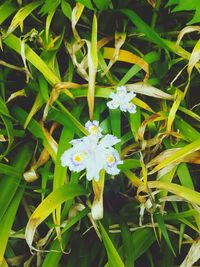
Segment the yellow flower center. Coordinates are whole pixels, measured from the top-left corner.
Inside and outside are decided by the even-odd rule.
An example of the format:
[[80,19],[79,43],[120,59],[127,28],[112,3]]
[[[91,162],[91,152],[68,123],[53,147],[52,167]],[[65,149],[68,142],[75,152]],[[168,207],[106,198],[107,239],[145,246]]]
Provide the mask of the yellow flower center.
[[111,154],[107,156],[107,161],[111,166],[115,161],[115,156],[114,158],[113,154]]
[[81,163],[82,159],[83,161],[84,154],[82,153],[77,153],[79,154],[75,154],[73,158],[75,162],[80,163]]
[[120,97],[124,97],[125,96],[125,92],[123,91],[119,91],[118,94]]
[[98,127],[94,125],[93,124],[90,128],[90,130],[93,134],[97,134],[98,132]]
[[129,110],[130,109],[132,109],[133,105],[133,103],[132,102],[128,103]]

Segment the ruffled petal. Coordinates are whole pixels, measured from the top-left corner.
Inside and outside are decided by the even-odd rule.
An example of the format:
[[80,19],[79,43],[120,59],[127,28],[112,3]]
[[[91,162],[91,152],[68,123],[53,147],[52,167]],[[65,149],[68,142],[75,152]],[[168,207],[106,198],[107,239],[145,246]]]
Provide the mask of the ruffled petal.
[[127,92],[126,87],[124,86],[121,86],[117,87],[117,95],[121,96],[125,96]]
[[107,102],[107,105],[109,109],[117,109],[118,108],[120,104],[119,101],[114,100],[110,100],[112,101]]
[[136,113],[136,106],[131,102],[127,105],[127,109],[129,113]]
[[105,147],[110,147],[120,142],[121,140],[116,137],[116,136],[109,134],[108,134],[104,136],[101,140],[99,144],[100,146]]
[[126,97],[126,101],[129,102],[136,96],[136,94],[132,92],[128,92],[130,93],[127,93]]

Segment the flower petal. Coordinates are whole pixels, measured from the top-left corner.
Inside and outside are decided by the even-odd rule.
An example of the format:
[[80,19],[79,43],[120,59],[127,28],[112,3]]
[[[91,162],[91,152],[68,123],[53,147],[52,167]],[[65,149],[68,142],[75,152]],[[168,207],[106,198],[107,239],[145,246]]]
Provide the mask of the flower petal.
[[136,106],[131,102],[129,103],[128,104],[127,109],[129,113],[136,113]]
[[126,97],[126,101],[128,102],[131,101],[135,96],[136,98],[136,94],[132,92],[128,92],[130,93],[127,93]]
[[105,147],[110,147],[120,142],[121,140],[116,137],[116,136],[109,134],[108,134],[104,136],[101,140],[99,144],[100,146]]
[[108,102],[107,103],[108,108],[111,109],[117,109],[118,108],[120,104],[119,101],[117,101],[114,99]]
[[101,131],[102,133],[102,129],[103,128],[99,127],[99,122],[95,120],[93,121],[89,121],[85,124],[85,128],[87,129],[90,134],[97,135],[100,137],[102,136]]
[[125,96],[127,92],[126,87],[124,86],[121,86],[117,87],[117,95],[121,97]]

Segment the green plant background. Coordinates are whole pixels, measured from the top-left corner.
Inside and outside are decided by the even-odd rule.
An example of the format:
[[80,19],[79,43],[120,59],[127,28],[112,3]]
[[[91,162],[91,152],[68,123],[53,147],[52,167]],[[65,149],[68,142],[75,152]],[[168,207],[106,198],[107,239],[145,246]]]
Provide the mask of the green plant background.
[[[167,1],[155,0],[127,1],[113,0],[43,0],[39,1],[1,0],[0,7],[0,182],[0,266],[85,267],[132,267],[143,266],[148,267],[199,266],[200,198],[199,189],[200,137],[199,129],[200,113],[199,99],[200,42],[199,37],[200,9],[199,0],[171,0]],[[114,177],[106,175],[103,197],[104,201],[104,218],[99,221],[94,221],[91,216],[91,208],[94,196],[92,183],[87,181],[84,173],[74,173],[61,166],[60,158],[64,151],[70,147],[69,141],[87,134],[84,124],[91,118],[99,121],[104,134],[112,134],[120,138],[121,142],[116,147],[125,163],[120,166],[121,173]],[[132,102],[137,106],[137,112],[133,114],[108,109],[106,103],[111,92],[122,85],[138,95]],[[28,238],[33,232],[33,240]]]

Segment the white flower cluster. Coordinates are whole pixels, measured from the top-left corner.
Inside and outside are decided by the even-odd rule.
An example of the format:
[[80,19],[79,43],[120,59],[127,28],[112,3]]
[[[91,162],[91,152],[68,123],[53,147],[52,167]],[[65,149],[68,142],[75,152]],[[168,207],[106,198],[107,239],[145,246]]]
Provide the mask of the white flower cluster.
[[127,111],[130,113],[135,113],[136,111],[136,106],[130,101],[137,95],[132,92],[127,93],[126,87],[124,86],[119,86],[121,87],[117,87],[117,92],[115,93],[112,92],[109,97],[112,99],[111,101],[107,102],[107,106],[111,109],[115,109],[120,108],[120,110],[125,112]]
[[79,139],[75,139],[71,141],[72,147],[64,152],[61,159],[62,166],[68,166],[71,171],[79,172],[85,169],[86,171],[86,177],[89,181],[93,179],[97,181],[99,180],[99,176],[100,170],[104,169],[108,174],[115,175],[120,172],[116,165],[124,163],[120,159],[119,155],[116,149],[113,148],[113,145],[117,144],[120,140],[116,137],[112,135],[108,134],[104,136],[101,135],[102,130],[99,126],[99,121],[88,121],[85,126],[89,133],[89,135]]

